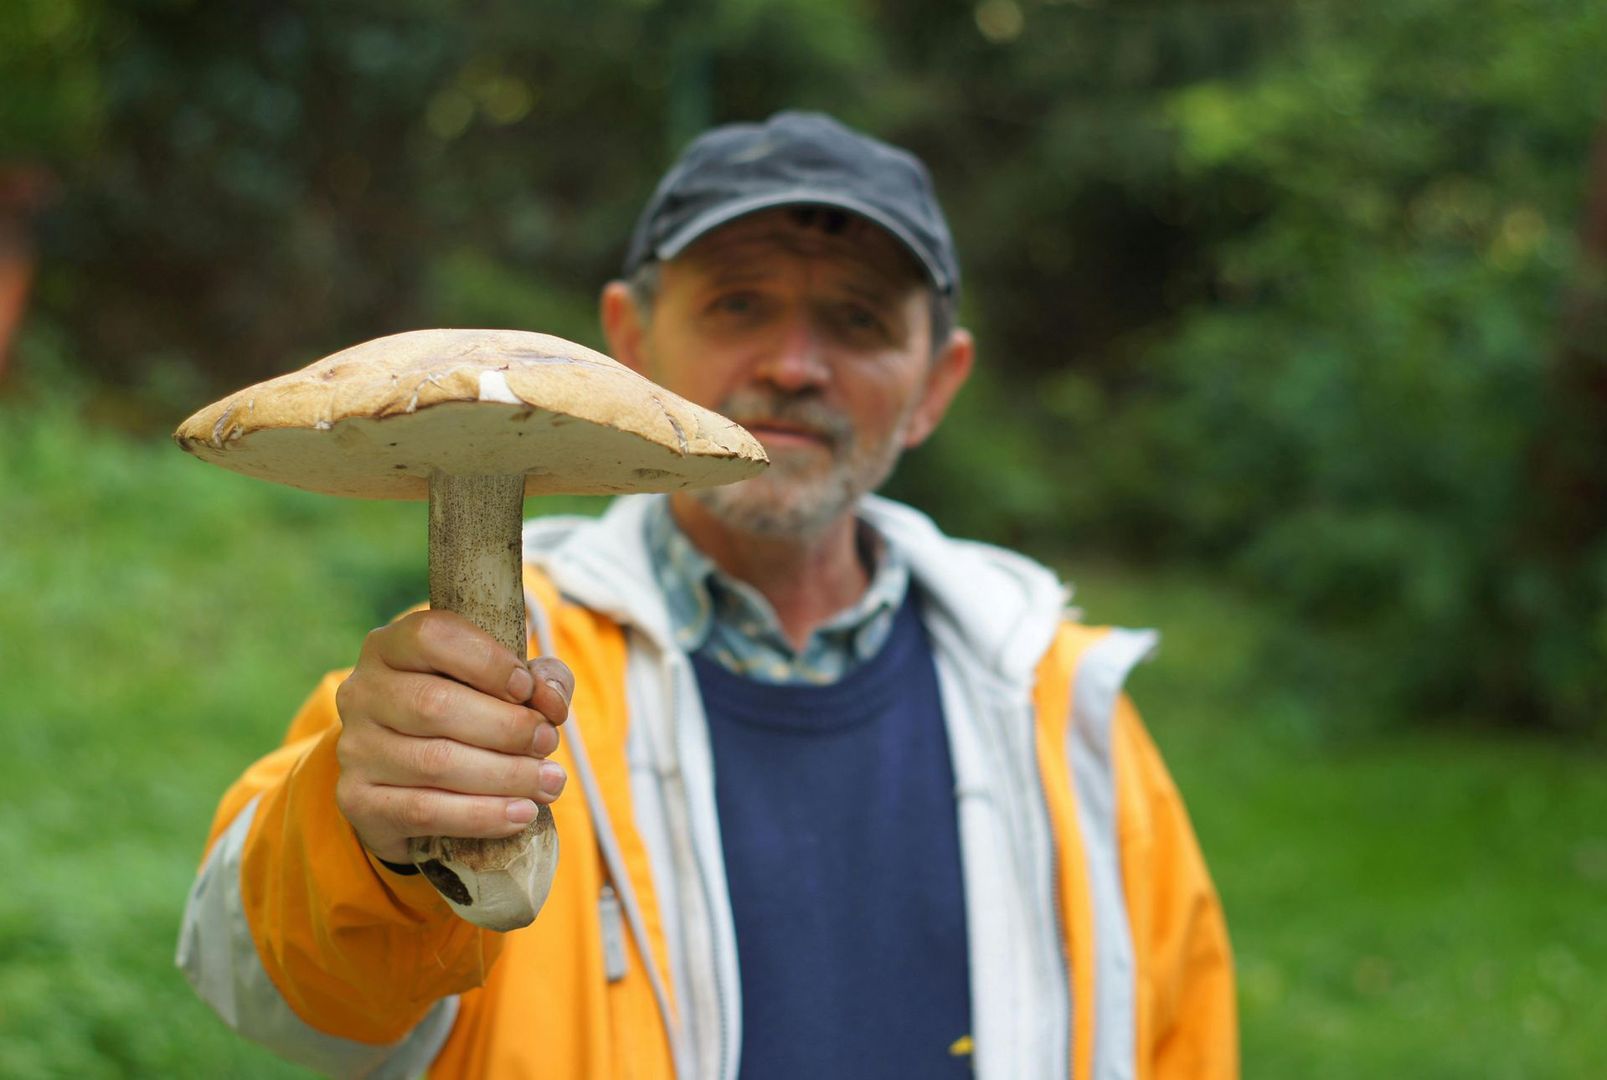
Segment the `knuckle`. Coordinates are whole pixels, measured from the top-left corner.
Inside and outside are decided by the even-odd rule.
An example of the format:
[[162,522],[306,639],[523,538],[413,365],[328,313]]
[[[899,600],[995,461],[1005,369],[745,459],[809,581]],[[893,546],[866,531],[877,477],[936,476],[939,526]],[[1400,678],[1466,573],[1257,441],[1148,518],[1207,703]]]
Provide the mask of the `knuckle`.
[[354,764],[354,737],[350,728],[343,728],[336,741],[335,752],[341,775],[337,783],[337,795],[340,783],[345,781]]
[[433,781],[440,781],[449,775],[455,759],[455,746],[449,739],[425,739],[417,749],[415,767],[417,772],[422,778]]
[[450,708],[451,688],[443,680],[436,678],[421,678],[416,680],[413,691],[412,702],[413,711],[418,718],[429,722],[433,725],[438,725],[448,717]]
[[337,807],[348,819],[361,810],[360,784],[351,777],[344,774],[337,779],[335,790],[335,798]]
[[429,793],[421,790],[409,790],[397,800],[395,816],[398,825],[410,835],[421,835],[429,832],[433,819],[433,805]]
[[490,800],[477,798],[464,801],[463,805],[455,809],[452,825],[457,834],[469,837],[488,837],[497,835],[502,822],[497,811],[497,804]]
[[343,777],[347,774],[352,774],[361,779],[360,773],[373,757],[374,749],[370,731],[365,725],[343,722],[335,744],[336,757]]
[[473,671],[478,672],[489,681],[507,665],[503,647],[494,641],[477,638],[465,643],[465,660],[469,662]]
[[451,620],[440,610],[425,610],[415,613],[411,627],[415,642],[420,649],[427,653],[433,653],[443,647],[450,640]]
[[335,688],[335,701],[337,712],[344,722],[355,715],[357,710],[357,700],[361,692],[355,671],[345,679]]
[[355,667],[357,673],[387,664],[385,658],[389,646],[397,631],[397,627],[393,625],[384,625],[369,629],[364,636]]
[[539,791],[538,764],[531,759],[513,758],[504,764],[498,784],[499,794],[510,795],[528,795]]
[[510,708],[504,712],[499,736],[501,745],[497,748],[510,753],[519,753],[527,750],[539,723],[539,716],[530,709]]
[[469,814],[472,829],[475,835],[489,838],[508,834],[513,828],[499,811],[496,803],[477,803]]
[[335,749],[340,778],[355,784],[366,784],[372,782],[377,767],[383,760],[383,742],[376,740],[364,731],[345,728],[337,739]]

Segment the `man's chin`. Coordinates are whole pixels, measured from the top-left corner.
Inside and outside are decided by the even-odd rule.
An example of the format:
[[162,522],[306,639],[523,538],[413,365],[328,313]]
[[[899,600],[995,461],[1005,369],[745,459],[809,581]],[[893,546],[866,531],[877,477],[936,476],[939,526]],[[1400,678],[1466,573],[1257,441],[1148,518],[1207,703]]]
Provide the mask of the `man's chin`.
[[786,489],[780,490],[765,484],[771,477],[764,476],[724,487],[699,490],[688,493],[727,528],[753,535],[779,539],[806,539],[820,534],[844,514],[851,512],[858,498],[854,493],[835,485],[803,488],[795,481],[782,478]]

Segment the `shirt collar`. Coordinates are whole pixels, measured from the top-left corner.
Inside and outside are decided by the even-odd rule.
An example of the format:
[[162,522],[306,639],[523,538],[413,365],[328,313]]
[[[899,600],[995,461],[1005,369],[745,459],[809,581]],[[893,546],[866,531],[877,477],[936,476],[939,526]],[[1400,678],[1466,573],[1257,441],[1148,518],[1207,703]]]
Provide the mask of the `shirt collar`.
[[800,656],[821,648],[844,651],[850,666],[879,650],[892,616],[905,600],[910,580],[908,563],[862,518],[858,523],[862,555],[872,568],[870,584],[857,602],[830,618],[815,631],[804,651],[793,650],[771,605],[758,590],[723,571],[687,537],[675,522],[667,499],[656,502],[644,523],[655,575],[666,600],[676,643],[688,653],[701,650],[718,628],[723,639],[739,638],[787,657]]

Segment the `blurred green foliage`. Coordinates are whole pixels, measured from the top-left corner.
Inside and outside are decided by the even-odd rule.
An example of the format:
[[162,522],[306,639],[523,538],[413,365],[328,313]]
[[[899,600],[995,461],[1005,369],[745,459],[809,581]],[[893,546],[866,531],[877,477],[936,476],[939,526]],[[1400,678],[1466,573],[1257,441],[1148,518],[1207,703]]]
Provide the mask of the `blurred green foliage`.
[[[1112,406],[1107,388],[1072,370],[1054,398],[1072,428],[1128,434],[1089,509],[1089,524],[1151,534],[1159,551],[1215,555],[1280,603],[1295,627],[1277,656],[1375,715],[1406,705],[1434,712],[1465,709],[1580,728],[1607,725],[1607,346],[1603,337],[1571,340],[1579,307],[1607,313],[1607,291],[1575,244],[1591,137],[1603,127],[1607,10],[1598,6],[1442,3],[1307,9],[1294,46],[1243,81],[1203,81],[1173,98],[1180,169],[1205,192],[1233,190],[1253,205],[1252,221],[1214,245],[1215,295],[1189,305],[1149,352],[1151,384]],[[1595,400],[1557,394],[1557,369],[1569,364],[1594,370]],[[1586,464],[1565,478],[1546,475],[1560,425],[1576,443],[1559,451]],[[1607,210],[1607,171],[1593,196]]]
[[982,341],[983,370],[944,432],[904,467],[894,486],[955,529],[1036,549],[1205,564],[1266,596],[1287,622],[1261,662],[1298,691],[1343,702],[1341,726],[1450,715],[1603,731],[1607,716],[1607,291],[1577,242],[1582,207],[1594,196],[1586,166],[1607,102],[1607,7],[1575,0],[1246,3],[1241,0],[991,0],[940,7],[914,0],[474,0],[200,3],[195,0],[18,0],[0,46],[0,146],[55,170],[62,195],[40,228],[44,255],[33,328],[106,387],[98,414],[122,426],[167,426],[209,396],[377,334],[434,324],[541,328],[595,344],[594,292],[615,268],[634,213],[675,148],[704,125],[792,106],[826,109],[919,151],[932,165],[962,248],[966,317]]

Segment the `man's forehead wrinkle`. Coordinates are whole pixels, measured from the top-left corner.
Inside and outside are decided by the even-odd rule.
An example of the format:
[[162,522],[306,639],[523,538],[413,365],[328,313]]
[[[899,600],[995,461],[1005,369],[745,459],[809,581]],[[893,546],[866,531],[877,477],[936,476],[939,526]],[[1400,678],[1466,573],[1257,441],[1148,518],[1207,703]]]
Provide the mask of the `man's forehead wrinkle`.
[[780,270],[773,262],[741,260],[719,260],[709,259],[708,265],[700,267],[703,271],[710,284],[719,285],[741,284],[759,282],[773,279],[779,275]]

